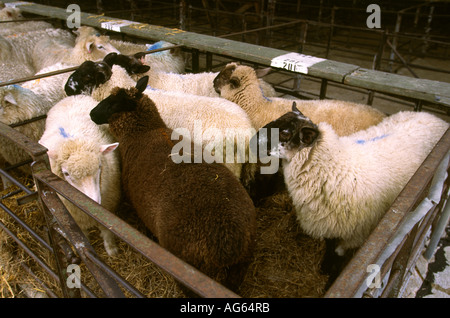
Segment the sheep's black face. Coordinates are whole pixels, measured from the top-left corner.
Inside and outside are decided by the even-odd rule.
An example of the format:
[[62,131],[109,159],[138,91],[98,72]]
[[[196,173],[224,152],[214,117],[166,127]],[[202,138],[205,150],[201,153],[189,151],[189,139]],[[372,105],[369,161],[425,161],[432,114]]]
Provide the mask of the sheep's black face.
[[67,95],[69,96],[81,94],[91,94],[92,90],[96,87],[110,79],[112,73],[111,69],[107,64],[102,62],[98,63],[91,61],[85,61],[69,78],[66,83],[64,89]]
[[99,103],[96,107],[91,110],[90,115],[91,119],[97,124],[107,124],[112,116],[117,113],[121,112],[134,111],[137,107],[137,100],[131,96],[125,89],[119,89],[111,95]]
[[232,78],[233,71],[236,69],[236,65],[232,64],[227,66],[221,71],[219,73],[215,78],[213,82],[215,91],[219,94],[221,93],[221,88],[226,85],[230,83],[233,87],[240,84],[235,82],[236,79]]
[[257,138],[258,147],[267,149],[267,155],[273,155],[285,159],[291,159],[293,152],[312,145],[319,135],[318,127],[295,108],[296,110],[288,113],[282,116],[278,119],[269,123],[258,131],[254,138]]
[[118,65],[122,67],[126,70],[129,75],[136,74],[141,74],[146,72],[150,70],[150,66],[143,64],[141,60],[145,53],[137,53],[133,56],[124,55],[115,53],[110,53],[102,60],[106,63],[111,67],[114,65]]

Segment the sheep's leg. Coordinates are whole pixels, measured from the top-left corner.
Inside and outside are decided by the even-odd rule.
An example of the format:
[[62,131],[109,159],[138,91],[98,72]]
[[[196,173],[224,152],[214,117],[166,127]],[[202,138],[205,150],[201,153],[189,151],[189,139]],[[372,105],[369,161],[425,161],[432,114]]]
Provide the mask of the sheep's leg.
[[104,227],[103,226],[99,226],[100,231],[104,242],[104,246],[106,251],[109,256],[113,256],[117,254],[118,252],[118,248],[115,241],[115,235],[110,231]]

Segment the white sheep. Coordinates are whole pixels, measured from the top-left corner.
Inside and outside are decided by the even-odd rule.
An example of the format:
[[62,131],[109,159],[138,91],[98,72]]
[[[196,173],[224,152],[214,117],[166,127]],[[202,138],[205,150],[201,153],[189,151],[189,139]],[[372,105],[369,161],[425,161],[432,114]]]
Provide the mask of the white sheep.
[[[35,59],[45,59],[47,53],[41,53],[39,50],[38,58],[34,56],[35,52],[34,49],[37,44],[42,41],[63,41],[68,42],[73,41],[73,35],[69,32],[65,30],[61,29],[49,28],[49,29],[29,31],[27,32],[15,33],[3,36],[7,39],[16,46],[16,47],[26,59],[34,65]],[[39,71],[36,68],[35,71]]]
[[32,64],[17,45],[0,35],[0,65],[1,69],[0,76],[0,81],[7,81],[11,80],[25,77],[33,75],[35,71]]
[[100,35],[97,30],[91,27],[82,26],[78,30],[78,35],[73,44],[70,40],[62,38],[47,38],[40,41],[34,46],[33,50],[32,59],[34,68],[39,71],[46,67],[50,66],[59,62],[72,65],[79,65],[88,60],[100,60],[109,53],[114,52],[119,53],[119,51],[111,44],[108,36]]
[[[151,66],[153,70],[157,72],[178,73],[185,73],[185,57],[180,47],[171,49],[147,54],[143,58],[143,63]],[[111,44],[119,50],[121,54],[128,55],[133,55],[136,53],[149,51],[167,47],[174,46],[174,44],[162,40],[152,44],[139,44],[117,40],[111,40]]]
[[[90,120],[89,112],[99,103],[88,96],[80,95],[65,98],[55,105],[48,113],[44,133],[38,142],[47,148],[52,172],[112,212],[116,211],[121,199],[120,182],[120,173],[119,160],[115,150],[118,145],[110,134],[107,125],[97,126]],[[111,232],[66,200],[61,198],[67,208],[81,229],[87,234],[87,229],[96,226],[100,229],[106,251],[111,256],[117,252],[114,236]]]
[[[73,72],[66,72],[61,74],[49,76],[42,78],[29,81],[22,83],[21,86],[30,90],[46,99],[50,105],[54,105],[61,100],[67,96],[64,90],[64,86],[66,82],[69,77]],[[36,75],[57,71],[65,69],[76,66],[77,65],[73,65],[64,63],[58,63],[44,68],[35,74]]]
[[[292,111],[263,127],[258,133],[258,144],[263,148],[268,141],[268,153],[281,158],[285,182],[295,207],[299,224],[306,233],[316,238],[340,239],[336,251],[341,257],[346,250],[359,247],[365,240],[403,188],[450,125],[440,118],[425,112],[416,112],[406,111],[397,113],[385,118],[380,124],[347,136],[338,136],[330,124],[323,122],[315,124],[298,110],[294,104]],[[279,140],[273,136],[272,128],[278,128]]]
[[[208,147],[206,153],[212,155],[218,162],[222,158],[223,163],[232,171],[237,178],[241,180],[241,173],[244,172],[242,182],[246,186],[253,176],[255,167],[250,164],[243,165],[249,161],[248,143],[251,137],[255,132],[247,115],[242,109],[233,103],[221,98],[208,97],[177,92],[159,90],[149,87],[144,91],[155,103],[161,116],[168,127],[174,130],[184,129],[183,138],[189,133],[192,141],[197,135],[197,145],[201,142],[203,146]],[[137,84],[121,66],[113,65],[110,79],[102,73],[108,68],[106,64],[101,67],[96,63],[85,62],[81,65],[78,70],[71,75],[66,86],[67,95],[79,94],[84,91],[91,94],[94,99],[100,101],[109,96],[113,88],[118,87],[126,88],[133,87]],[[95,79],[100,75],[105,76],[104,84],[97,85]],[[86,79],[87,74],[91,74],[91,80]],[[230,145],[237,145],[235,149]],[[199,137],[203,139],[198,141]]]
[[[0,121],[6,125],[16,124],[36,117],[47,113],[51,106],[44,98],[36,94],[30,90],[17,85],[0,86]],[[25,151],[18,147],[15,143],[10,141],[3,137],[0,137],[0,166],[4,167],[6,163],[13,164],[20,163],[31,158]],[[45,121],[42,119],[18,126],[15,129],[24,135],[37,142],[42,135],[45,125]],[[21,170],[27,174],[31,174],[31,168],[27,165],[21,166]],[[2,174],[2,179],[4,188],[9,187],[10,183]]]
[[[258,78],[266,74],[267,69],[256,70],[251,67],[234,63],[229,63],[219,74],[214,80],[214,87],[221,97],[225,98],[237,104],[244,109],[249,116],[255,128],[259,129],[268,123],[280,117],[291,110],[293,100],[285,98],[268,96],[262,92],[259,86]],[[360,130],[365,129],[380,122],[386,115],[380,111],[370,106],[351,102],[335,100],[295,100],[298,108],[303,113],[313,121],[317,123],[325,121],[332,125],[336,132],[340,135],[347,135]]]
[[[153,63],[144,62],[150,66],[150,70],[143,75],[149,76],[149,85],[154,88],[169,91],[177,91],[192,94],[211,97],[221,97],[216,91],[213,84],[215,78],[218,76],[219,72],[211,72],[191,73],[181,74],[162,72],[153,69]],[[261,79],[258,79],[259,87],[262,91],[264,95],[269,97],[276,96],[276,93],[273,87],[268,83]],[[136,81],[141,75],[135,75],[133,77]]]
[[11,7],[2,7],[0,10],[0,21],[11,21],[20,20],[24,19],[20,9]]
[[8,35],[26,32],[40,30],[44,30],[49,28],[53,28],[53,25],[47,22],[43,21],[17,21],[20,20],[24,20],[21,10],[18,8],[10,7],[6,7],[0,10],[0,21],[15,21],[17,22],[2,23],[2,27],[0,29],[0,35]]

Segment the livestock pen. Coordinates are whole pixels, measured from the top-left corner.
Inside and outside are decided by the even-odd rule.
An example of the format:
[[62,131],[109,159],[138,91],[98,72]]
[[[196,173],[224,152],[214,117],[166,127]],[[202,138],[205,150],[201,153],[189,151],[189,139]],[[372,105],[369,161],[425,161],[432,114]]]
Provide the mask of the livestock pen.
[[[9,223],[3,220],[0,225],[9,247],[15,247],[8,262],[16,271],[19,267],[36,282],[35,288],[52,297],[180,297],[175,281],[180,282],[202,297],[232,298],[237,297],[400,297],[418,257],[422,254],[426,240],[431,235],[431,242],[441,235],[442,222],[446,221],[450,140],[450,131],[446,132],[394,202],[366,242],[358,250],[331,286],[325,291],[325,279],[318,269],[323,253],[323,242],[317,242],[302,234],[296,225],[289,200],[283,195],[267,199],[264,206],[259,209],[259,240],[266,244],[256,251],[255,260],[239,294],[233,293],[166,251],[145,234],[140,223],[132,218],[124,221],[122,217],[114,215],[56,176],[50,170],[46,149],[6,125],[0,123],[0,135],[12,141],[30,155],[30,161],[21,164],[31,164],[32,179],[15,173],[15,166],[1,167],[0,172],[15,184],[15,189],[1,195],[0,207],[8,216]],[[427,109],[446,117],[450,103],[450,83],[407,77],[308,55],[285,55],[291,53],[284,50],[171,28],[115,18],[100,14],[80,12],[81,24],[91,26],[119,37],[128,37],[148,41],[164,40],[180,46],[190,58],[192,71],[212,70],[214,58],[224,65],[228,61],[236,61],[262,67],[271,66],[295,84],[292,89],[275,85],[278,92],[301,97],[296,86],[303,75],[313,78],[321,84],[317,96],[322,99],[326,97],[329,84],[341,85],[351,89],[392,97],[410,103],[416,111]],[[114,233],[121,242],[122,260],[109,260],[100,251],[96,242],[90,243],[68,213],[57,194],[67,199]],[[22,1],[15,4],[25,13],[66,21],[71,13],[64,9]],[[270,263],[288,263],[291,277],[277,273]],[[80,288],[74,288],[76,270],[67,270],[73,263],[82,269]],[[288,255],[296,249],[302,254]],[[429,244],[429,253],[433,253],[433,244]],[[291,244],[289,249],[283,249],[283,244]],[[6,269],[0,273],[6,279]],[[310,269],[302,272],[299,267]],[[24,81],[19,79],[8,84]]]

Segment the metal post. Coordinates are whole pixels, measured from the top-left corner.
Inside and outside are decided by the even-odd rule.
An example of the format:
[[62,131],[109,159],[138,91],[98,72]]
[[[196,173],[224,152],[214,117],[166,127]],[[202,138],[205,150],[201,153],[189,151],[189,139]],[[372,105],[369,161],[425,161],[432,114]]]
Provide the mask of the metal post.
[[[275,14],[276,0],[268,0],[267,9],[267,26],[272,26],[273,24],[274,16]],[[273,33],[271,28],[270,28],[266,30],[266,35],[264,43],[268,46],[271,47],[272,43],[272,35]]]
[[179,15],[179,27],[181,30],[185,30],[186,28],[185,20],[186,18],[186,4],[185,0],[181,0],[180,2]]
[[332,9],[331,17],[331,21],[329,29],[329,33],[328,38],[326,52],[326,57],[328,60],[330,48],[332,36],[333,36],[333,29],[335,18],[335,10],[338,8],[334,7]]
[[194,73],[198,73],[199,71],[199,50],[197,49],[192,49],[192,72]]
[[431,26],[432,19],[434,10],[434,6],[432,5],[430,8],[430,9],[427,21],[427,25],[425,29],[425,34],[423,38],[424,38],[424,44],[422,48],[422,54],[426,54],[426,52],[428,49],[428,41],[430,36]]
[[392,72],[393,65],[395,53],[395,50],[397,46],[398,42],[398,37],[397,35],[400,30],[402,15],[399,13],[397,16],[397,17],[394,34],[392,42],[391,51],[389,61],[389,72]]
[[328,81],[327,79],[322,79],[321,84],[320,90],[320,94],[319,98],[321,99],[325,99],[326,98],[326,94]]

